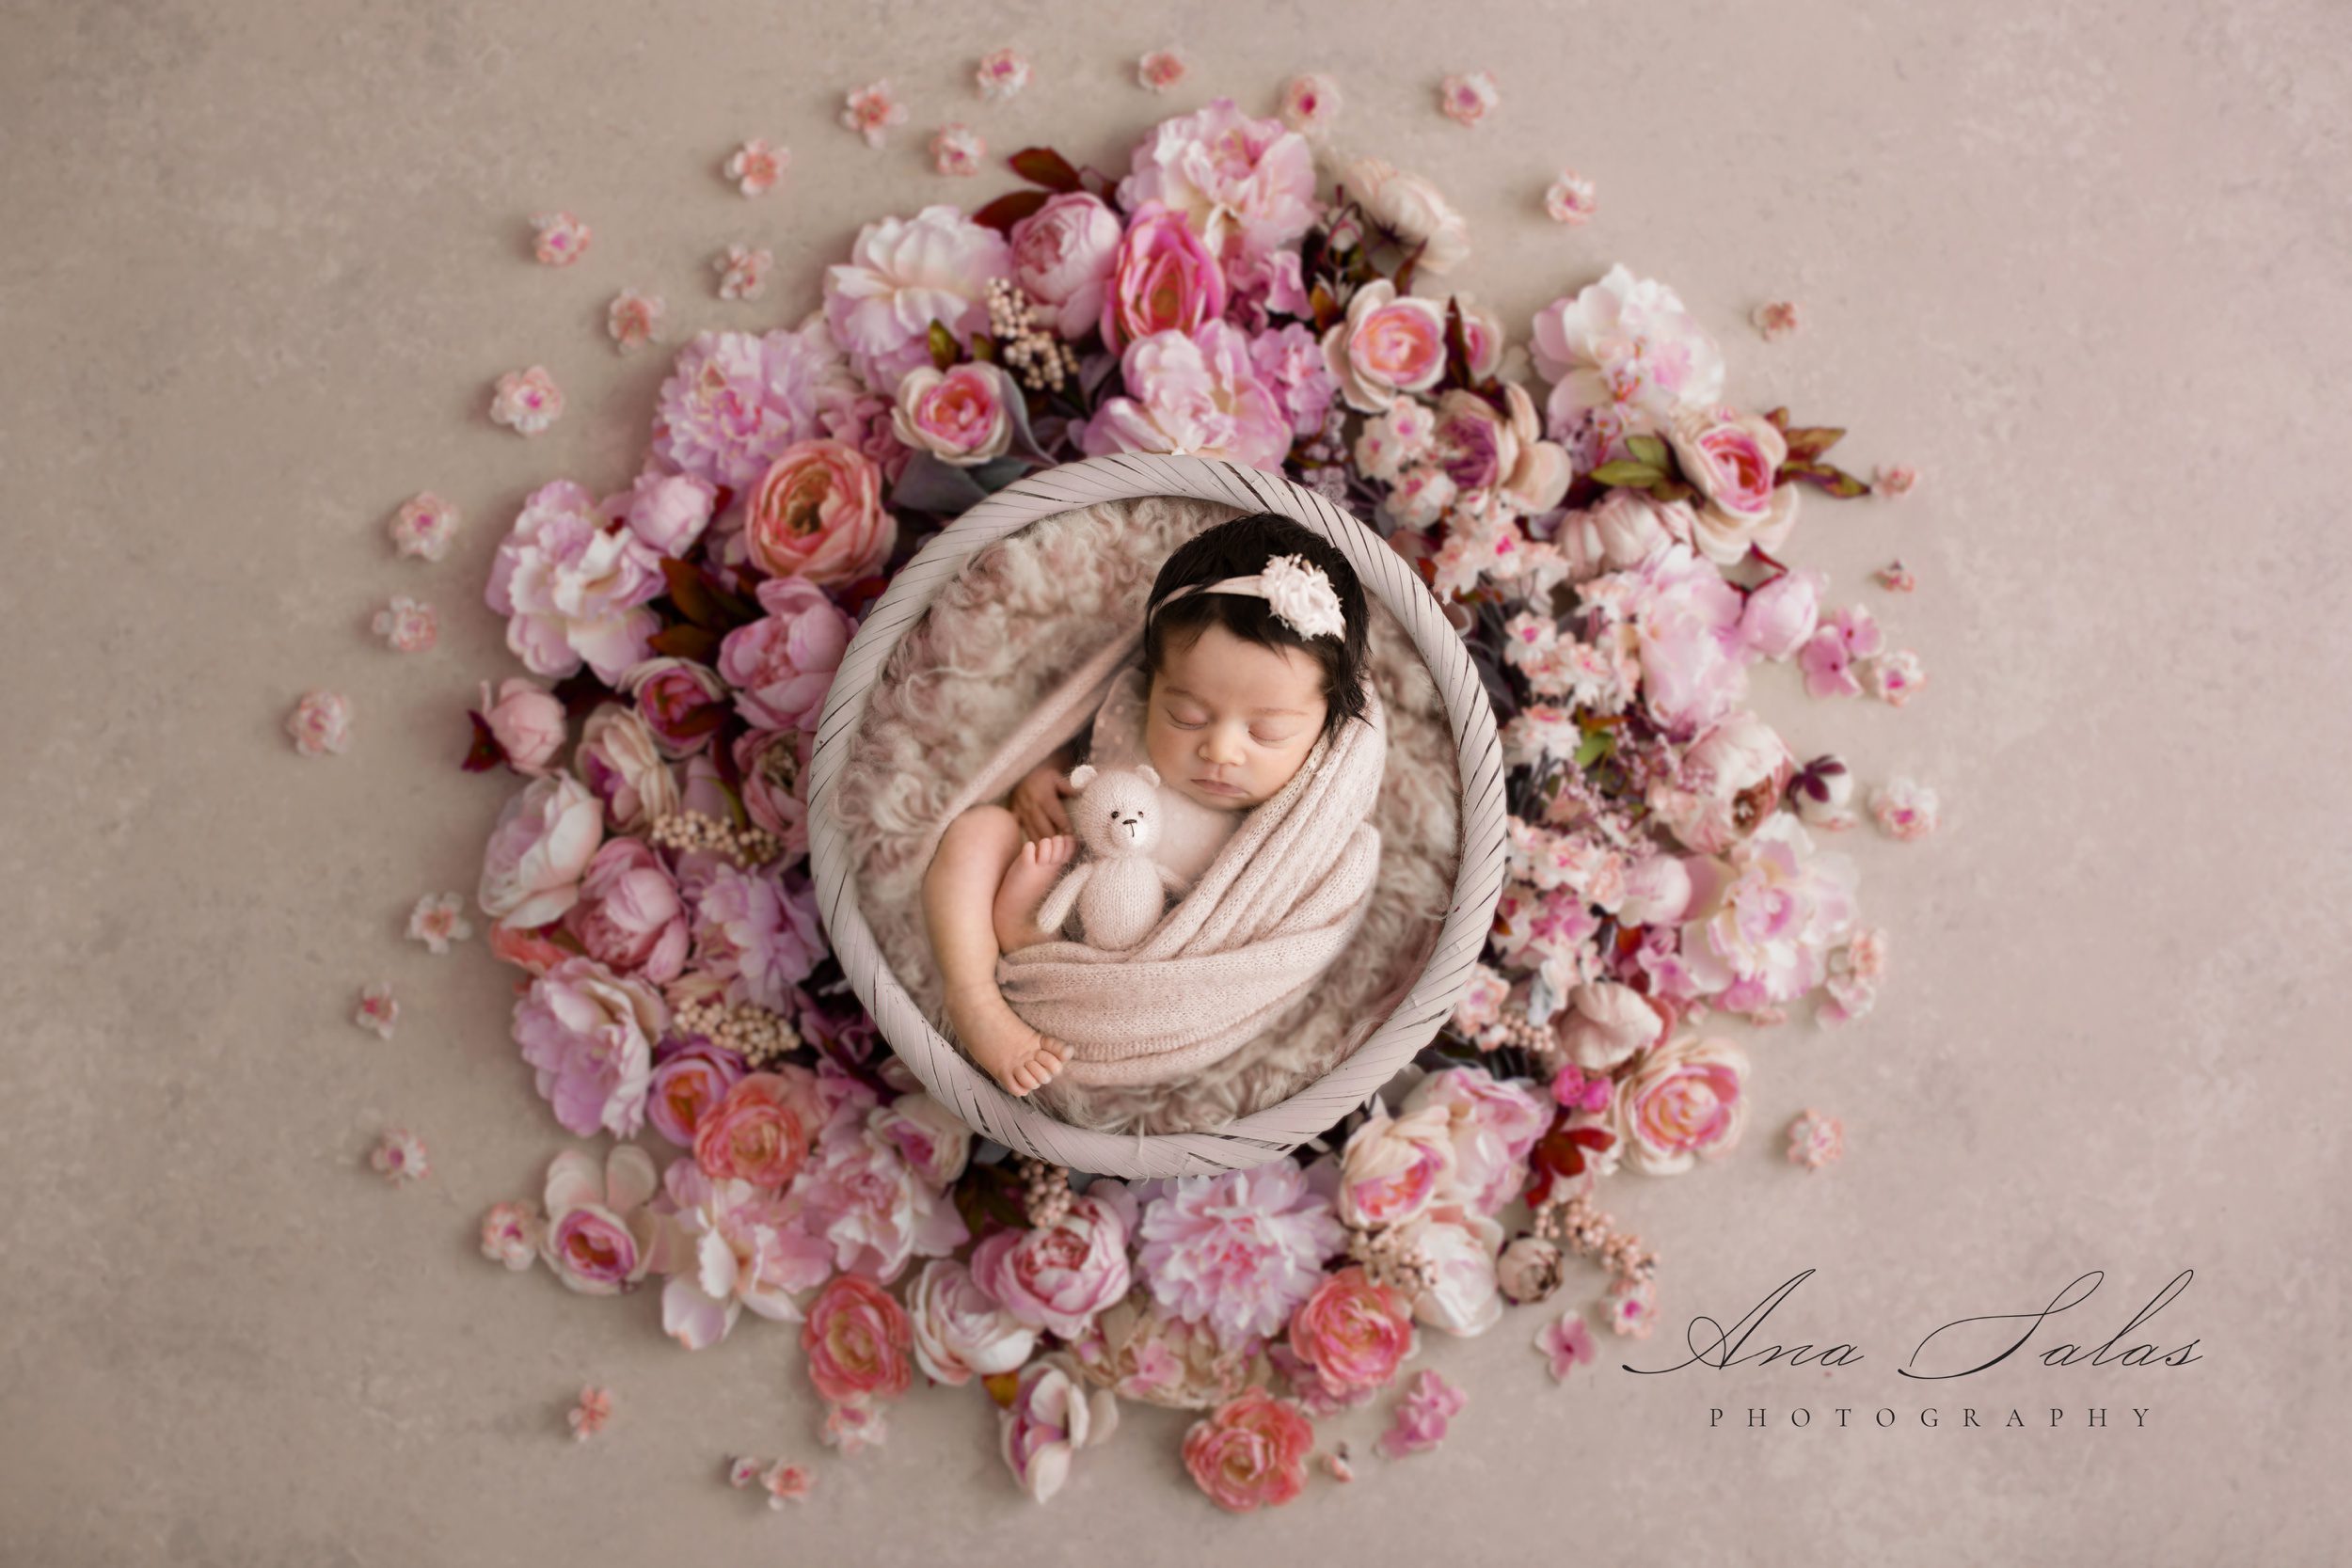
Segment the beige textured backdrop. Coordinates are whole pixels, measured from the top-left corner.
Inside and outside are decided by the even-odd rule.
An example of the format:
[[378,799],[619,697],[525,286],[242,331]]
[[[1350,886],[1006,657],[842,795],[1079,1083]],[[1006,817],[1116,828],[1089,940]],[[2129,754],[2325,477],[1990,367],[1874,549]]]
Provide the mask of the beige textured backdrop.
[[[506,1563],[783,1554],[785,1560],[1184,1562],[1237,1548],[1394,1563],[1565,1554],[1685,1562],[2328,1561],[2344,1526],[2344,1141],[2346,567],[2337,379],[2352,336],[2352,13],[2328,1],[1740,6],[1192,4],[1153,16],[1072,6],[16,3],[0,11],[0,300],[7,895],[0,1128],[0,1560],[11,1565]],[[1608,1205],[1661,1250],[1667,1319],[1736,1315],[1799,1269],[1819,1269],[1772,1326],[1865,1347],[1849,1370],[1542,1374],[1531,1311],[1427,1355],[1470,1392],[1448,1446],[1396,1465],[1368,1455],[1386,1405],[1347,1418],[1361,1479],[1248,1521],[1219,1515],[1182,1475],[1176,1417],[1145,1409],[1042,1511],[1010,1486],[977,1392],[923,1391],[898,1408],[888,1446],[847,1462],[822,1447],[790,1334],[756,1321],[701,1355],[660,1335],[656,1295],[592,1302],[478,1258],[475,1222],[565,1144],[503,1036],[508,980],[479,943],[442,960],[400,938],[418,894],[472,885],[477,846],[507,783],[456,772],[471,682],[510,668],[479,584],[521,496],[559,473],[607,488],[634,465],[663,356],[616,357],[600,322],[623,284],[669,296],[672,348],[691,329],[796,318],[864,219],[1002,188],[932,175],[922,144],[946,118],[1108,166],[1152,120],[1229,92],[1255,113],[1304,68],[1341,81],[1343,141],[1438,177],[1470,213],[1478,255],[1457,279],[1512,323],[1617,261],[1675,284],[1726,347],[1734,397],[1850,425],[1852,461],[1910,460],[1927,476],[1909,502],[1812,506],[1791,546],[1923,656],[1932,685],[1908,710],[1763,691],[1798,750],[1844,748],[1868,779],[1909,768],[1945,792],[1947,830],[1921,845],[1849,835],[1895,966],[1878,1015],[1844,1034],[1791,1028],[1756,1049],[1755,1123],[1724,1168],[1613,1189]],[[2004,1366],[1957,1385],[1909,1384],[1893,1370],[1921,1335],[1956,1317],[2030,1310],[2094,1267],[2093,1340],[2192,1266],[2156,1327],[2203,1358],[2177,1370]],[[483,419],[490,380],[536,360],[556,372],[574,409],[528,444]],[[428,485],[467,510],[460,547],[433,568],[391,558],[383,519]],[[278,725],[309,684],[352,693],[358,737],[345,758],[298,760]],[[818,1490],[783,1518],[720,1483],[728,1453],[802,1455]],[[914,112],[881,153],[833,123],[846,89],[888,72]],[[1846,1117],[1846,1163],[1811,1179],[1780,1161],[1780,1129],[1808,1102]],[[402,590],[443,610],[441,648],[404,660],[367,635],[371,611]],[[560,205],[595,224],[592,254],[569,272],[532,265],[526,214]],[[706,258],[739,238],[777,251],[766,303],[718,302]],[[791,146],[787,184],[745,202],[714,166],[748,135]],[[430,1181],[392,1193],[364,1164],[388,1122],[429,1141]],[[1009,106],[978,103],[968,72],[1000,40],[1032,54],[1038,80]],[[1487,67],[1503,103],[1475,132],[1434,111],[1439,74]],[[1598,182],[1598,221],[1556,229],[1539,197],[1561,162]],[[358,985],[393,980],[407,1012],[389,1044],[348,1023]],[[562,1414],[583,1380],[615,1390],[612,1431],[575,1447]],[[1196,73],[1167,99],[1131,86],[1131,61],[1174,41]],[[1769,348],[1744,324],[1754,303],[1786,294],[1808,313],[1800,336]],[[1740,1409],[1804,1402],[1812,1430],[1738,1431]],[[1961,1405],[2026,1410],[2028,1431],[1962,1428]],[[1896,1431],[1829,1426],[1835,1403],[1898,1411]],[[1898,552],[1920,576],[1910,599],[1865,585]]]

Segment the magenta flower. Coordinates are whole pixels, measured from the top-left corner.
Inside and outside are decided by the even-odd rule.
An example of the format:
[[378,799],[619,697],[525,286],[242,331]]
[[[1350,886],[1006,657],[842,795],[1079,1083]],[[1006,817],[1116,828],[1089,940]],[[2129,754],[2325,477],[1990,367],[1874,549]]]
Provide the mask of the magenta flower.
[[1378,1442],[1382,1455],[1394,1459],[1434,1448],[1446,1437],[1450,1421],[1467,1403],[1466,1392],[1433,1369],[1420,1371],[1393,1409],[1392,1423]]

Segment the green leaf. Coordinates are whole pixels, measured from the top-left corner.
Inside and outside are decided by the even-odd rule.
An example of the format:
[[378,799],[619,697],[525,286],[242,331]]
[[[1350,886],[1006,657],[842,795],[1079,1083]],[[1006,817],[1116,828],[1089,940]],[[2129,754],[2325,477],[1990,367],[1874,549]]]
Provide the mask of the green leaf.
[[994,363],[997,358],[997,348],[994,340],[985,332],[976,332],[972,341],[971,355],[974,361]]
[[1575,766],[1581,770],[1588,768],[1600,759],[1613,752],[1614,744],[1613,732],[1604,730],[1586,733],[1580,744],[1574,759]]
[[1601,484],[1626,487],[1644,487],[1658,483],[1669,478],[1663,471],[1648,464],[1623,459],[1605,464],[1592,471],[1592,477]]
[[1011,154],[1008,161],[1009,166],[1025,180],[1053,193],[1075,192],[1081,188],[1081,178],[1078,171],[1057,151],[1048,147],[1031,147]]
[[1851,499],[1868,494],[1870,487],[1867,483],[1831,465],[1820,463],[1791,461],[1784,463],[1776,471],[1775,481],[1796,481],[1810,483],[1839,499]]
[[1830,427],[1788,428],[1783,434],[1787,442],[1788,458],[1801,461],[1817,461],[1847,433],[1843,428]]
[[928,343],[936,369],[945,372],[957,362],[960,351],[952,336],[943,322],[933,321],[929,326]]
[[1666,440],[1654,435],[1636,435],[1628,437],[1626,444],[1636,461],[1662,470],[1672,467],[1671,450]]

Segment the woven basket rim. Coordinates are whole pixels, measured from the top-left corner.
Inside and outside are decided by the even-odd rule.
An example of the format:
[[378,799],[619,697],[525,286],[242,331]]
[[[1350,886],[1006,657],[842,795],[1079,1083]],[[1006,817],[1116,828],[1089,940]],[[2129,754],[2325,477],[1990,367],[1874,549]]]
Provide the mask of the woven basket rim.
[[[1180,454],[1118,453],[1082,459],[1026,476],[977,504],[932,538],[902,567],[864,619],[844,656],[820,714],[808,770],[810,863],[821,918],[847,977],[887,1041],[929,1091],[975,1131],[1015,1150],[1074,1170],[1141,1179],[1248,1168],[1279,1158],[1363,1104],[1438,1031],[1468,984],[1502,894],[1505,863],[1504,772],[1491,703],[1463,641],[1425,583],[1377,532],[1318,493],[1282,476],[1219,459]],[[840,773],[886,660],[944,585],[979,550],[1033,522],[1104,501],[1152,496],[1217,501],[1290,516],[1332,542],[1400,623],[1433,676],[1452,721],[1461,781],[1461,854],[1448,912],[1422,974],[1376,1031],[1331,1070],[1282,1101],[1211,1132],[1123,1135],[1072,1126],[1004,1089],[936,1032],[882,958],[860,902],[848,836],[830,810]]]

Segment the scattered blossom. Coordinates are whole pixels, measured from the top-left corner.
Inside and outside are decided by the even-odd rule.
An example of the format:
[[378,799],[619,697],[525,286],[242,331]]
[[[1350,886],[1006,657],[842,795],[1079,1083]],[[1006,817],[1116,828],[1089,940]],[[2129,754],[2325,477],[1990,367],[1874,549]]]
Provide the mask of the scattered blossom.
[[612,1399],[608,1390],[595,1386],[589,1386],[582,1388],[576,1406],[568,1413],[568,1419],[575,1440],[585,1440],[602,1432],[609,1423],[612,1411]]
[[587,250],[592,235],[591,228],[568,212],[551,212],[533,214],[531,219],[535,230],[534,256],[540,263],[552,266],[567,266],[578,261]]
[[1547,1356],[1549,1371],[1555,1382],[1564,1382],[1576,1366],[1594,1364],[1597,1358],[1597,1350],[1581,1310],[1570,1310],[1544,1326],[1537,1334],[1534,1344]]
[[977,133],[962,123],[952,123],[936,131],[929,146],[936,173],[953,176],[972,176],[980,172],[986,150],[985,139]]
[[1572,168],[1562,169],[1545,194],[1545,212],[1555,222],[1571,226],[1580,226],[1590,221],[1597,212],[1597,189],[1594,182]]
[[393,1129],[383,1132],[372,1156],[372,1165],[392,1184],[399,1185],[423,1179],[430,1172],[427,1153],[422,1142],[413,1133],[402,1129]]
[[867,1402],[830,1403],[820,1435],[826,1444],[840,1450],[845,1457],[883,1443],[887,1437],[886,1412],[882,1405]]
[[813,1479],[803,1467],[780,1460],[761,1470],[757,1477],[758,1483],[767,1495],[771,1509],[780,1509],[787,1501],[797,1501],[806,1497],[813,1485]]
[[315,689],[303,694],[284,725],[298,752],[304,756],[341,755],[346,749],[350,738],[351,705],[346,697],[333,691]]
[[1031,61],[1015,48],[1006,47],[994,50],[981,59],[976,71],[976,85],[982,97],[989,102],[1002,102],[1014,98],[1027,84],[1031,75]]
[[405,933],[412,940],[421,942],[437,956],[448,954],[452,942],[462,942],[472,936],[472,927],[463,914],[464,902],[462,895],[454,893],[422,895],[412,908]]
[[773,187],[790,164],[789,149],[772,146],[764,139],[753,138],[745,142],[728,157],[723,169],[726,178],[737,182],[742,195],[749,197],[760,195]]
[[564,396],[549,372],[543,366],[533,365],[523,371],[509,372],[498,378],[489,413],[493,421],[510,427],[526,437],[543,434],[560,418],[564,408]]
[[1882,465],[1877,467],[1872,487],[1873,494],[1892,499],[1899,499],[1912,493],[1920,479],[1916,468],[1903,465]]
[[399,1017],[400,1006],[388,984],[374,983],[363,989],[353,1021],[358,1027],[373,1031],[380,1038],[388,1040],[392,1037]]
[[1915,576],[1897,558],[1879,569],[1875,575],[1881,585],[1892,592],[1911,593],[1916,588]]
[[1188,70],[1186,61],[1172,48],[1149,52],[1138,59],[1136,70],[1138,85],[1155,92],[1166,92],[1184,79]]
[[627,353],[652,341],[666,312],[666,304],[661,296],[632,290],[625,290],[614,297],[608,307],[607,328],[619,352]]
[[1843,1124],[1839,1119],[1809,1108],[1800,1114],[1789,1125],[1787,1156],[1791,1163],[1818,1171],[1841,1158],[1844,1150]]
[[530,1206],[507,1200],[494,1205],[485,1214],[481,1227],[481,1252],[485,1259],[501,1263],[513,1273],[528,1270],[536,1259],[545,1231],[545,1221]]
[[840,121],[845,127],[862,135],[870,148],[878,149],[883,146],[887,130],[905,121],[910,114],[906,105],[899,101],[885,77],[850,93]]
[[437,643],[438,632],[437,615],[431,606],[405,595],[393,595],[386,609],[375,613],[372,625],[374,634],[385,639],[391,650],[405,654],[428,651]]
[[1872,790],[1868,808],[1877,826],[1889,836],[1905,841],[1920,838],[1935,831],[1939,823],[1939,801],[1935,790],[1906,776],[1899,776]]
[[1864,667],[1865,683],[1871,695],[1893,706],[1901,707],[1925,686],[1927,679],[1917,654],[1905,648],[1882,655],[1867,661]]
[[1342,92],[1336,81],[1323,72],[1307,72],[1292,76],[1282,87],[1278,113],[1284,124],[1304,135],[1318,136],[1328,130],[1342,106]]
[[751,247],[739,244],[729,244],[723,251],[712,259],[711,266],[721,275],[717,292],[720,298],[729,300],[755,300],[763,295],[773,261],[772,251],[763,247]]
[[388,531],[400,556],[436,562],[442,560],[462,519],[459,509],[430,491],[421,492],[402,506],[389,523]]
[[1499,89],[1490,72],[1482,71],[1448,74],[1440,85],[1440,107],[1448,117],[1466,127],[1477,125],[1499,103]]
[[1767,341],[1777,341],[1796,332],[1802,324],[1799,307],[1792,301],[1780,300],[1758,305],[1752,314],[1753,325]]
[[1467,1405],[1467,1393],[1434,1369],[1426,1369],[1418,1373],[1393,1409],[1391,1424],[1378,1441],[1382,1455],[1394,1459],[1438,1447],[1447,1434],[1451,1419]]

